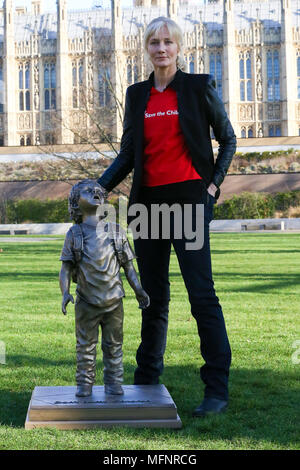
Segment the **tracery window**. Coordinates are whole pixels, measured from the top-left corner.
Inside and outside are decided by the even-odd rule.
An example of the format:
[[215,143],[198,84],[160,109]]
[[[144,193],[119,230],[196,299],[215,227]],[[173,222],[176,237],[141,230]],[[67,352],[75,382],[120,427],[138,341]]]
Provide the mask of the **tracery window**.
[[218,53],[210,53],[209,58],[209,72],[215,79],[216,83],[216,87],[219,98],[222,99],[222,64],[221,53],[217,52]]
[[138,80],[139,70],[138,72],[137,57],[135,56],[128,56],[127,61],[127,81],[128,85],[130,85],[136,83]]
[[80,108],[83,104],[84,102],[83,97],[84,99],[83,93],[84,77],[83,60],[79,59],[72,62],[72,84],[73,108]]
[[195,62],[194,55],[192,54],[188,56],[188,69],[189,73],[194,74],[195,72]]
[[280,101],[280,71],[279,50],[269,50],[267,53],[267,97],[268,101]]
[[279,125],[270,125],[269,128],[269,137],[280,137],[281,135],[281,126]]
[[251,57],[249,52],[242,52],[240,55],[239,62],[240,84],[240,101],[253,101],[252,92],[252,68]]
[[101,107],[110,106],[111,104],[111,78],[110,69],[108,66],[104,66],[100,63],[99,62],[98,77],[99,101],[99,106]]
[[56,64],[53,62],[48,62],[44,64],[44,106],[45,110],[54,109],[56,109]]
[[24,63],[19,64],[19,110],[22,111],[26,110],[30,110],[30,65],[28,62]]

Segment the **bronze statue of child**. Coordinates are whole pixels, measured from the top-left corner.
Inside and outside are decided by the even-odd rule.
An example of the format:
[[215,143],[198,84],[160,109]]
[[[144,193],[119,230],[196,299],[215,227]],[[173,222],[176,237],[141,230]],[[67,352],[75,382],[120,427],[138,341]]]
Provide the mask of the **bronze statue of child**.
[[122,299],[125,295],[120,274],[120,266],[124,269],[127,280],[134,291],[140,308],[146,308],[150,302],[147,294],[142,288],[132,261],[135,257],[125,233],[118,224],[107,223],[101,222],[97,210],[101,204],[105,203],[105,190],[96,182],[92,180],[85,180],[73,185],[69,197],[69,212],[75,223],[67,232],[60,259],[62,263],[60,274],[60,286],[62,294],[62,312],[66,315],[66,307],[69,302],[75,303],[70,291],[71,278],[77,282],[75,309],[77,367],[76,374],[76,381],[77,385],[76,396],[83,397],[91,395],[95,379],[96,359],[96,349],[98,341],[99,326],[101,326],[104,373],[104,389],[106,394],[120,395],[124,393],[122,388],[123,378],[123,355],[122,351],[123,335],[123,304]]

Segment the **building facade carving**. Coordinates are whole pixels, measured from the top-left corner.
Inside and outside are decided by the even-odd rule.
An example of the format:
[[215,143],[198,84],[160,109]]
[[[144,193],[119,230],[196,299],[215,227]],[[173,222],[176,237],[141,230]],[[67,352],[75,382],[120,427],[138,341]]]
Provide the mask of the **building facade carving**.
[[122,8],[119,0],[111,1],[111,9],[96,9],[67,11],[67,0],[57,0],[57,13],[43,13],[41,0],[32,0],[32,12],[16,7],[14,0],[5,0],[0,11],[0,145],[22,145],[50,143],[78,143],[77,129],[85,129],[85,138],[89,137],[92,120],[87,110],[97,111],[102,120],[107,118],[111,136],[118,140],[122,132],[122,117],[115,102],[123,103],[127,86],[147,78],[151,70],[143,52],[143,36],[146,25],[155,17],[168,15],[179,23],[184,33],[184,54],[187,73],[208,73],[214,76],[218,94],[223,101],[238,138],[300,135],[300,14],[300,0],[235,0],[195,2],[183,0],[135,0],[132,8]]

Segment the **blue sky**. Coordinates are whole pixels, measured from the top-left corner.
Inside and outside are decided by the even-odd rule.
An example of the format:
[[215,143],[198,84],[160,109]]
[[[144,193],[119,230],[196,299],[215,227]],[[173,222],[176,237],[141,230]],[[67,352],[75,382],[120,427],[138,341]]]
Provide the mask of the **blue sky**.
[[[91,8],[96,0],[67,0],[68,10]],[[42,0],[43,8],[44,11],[51,11],[56,10],[56,0]],[[25,5],[30,12],[31,8],[31,0],[15,0],[15,6],[21,6]],[[132,6],[132,0],[122,0],[121,2],[123,7]],[[102,0],[103,7],[109,7],[111,2],[108,0]]]

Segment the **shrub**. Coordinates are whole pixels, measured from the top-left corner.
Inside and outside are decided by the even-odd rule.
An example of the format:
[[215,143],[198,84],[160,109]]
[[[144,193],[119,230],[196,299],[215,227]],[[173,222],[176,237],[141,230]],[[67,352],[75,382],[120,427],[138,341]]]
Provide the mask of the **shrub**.
[[245,192],[238,196],[236,195],[226,200],[222,204],[215,206],[215,219],[247,219],[266,218],[270,218],[274,216],[275,208],[274,198],[270,194],[264,193],[253,193]]
[[226,200],[221,204],[215,206],[214,217],[216,219],[244,219],[267,218],[271,218],[275,217],[275,211],[286,211],[291,207],[300,207],[300,191],[292,191],[284,193],[277,193],[273,194],[265,193],[252,193],[246,192],[234,196]]
[[35,199],[29,199],[27,200],[7,201],[5,214],[2,215],[3,223],[56,223],[69,222],[70,220],[68,212],[68,201],[63,199],[53,200],[47,200],[43,201]]

